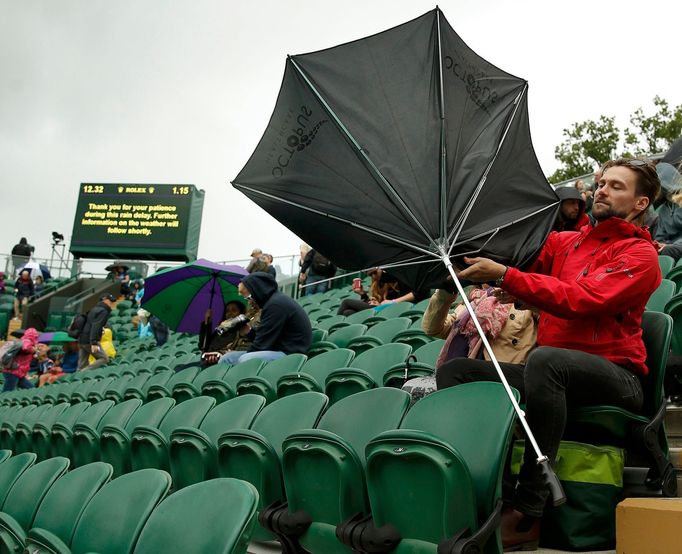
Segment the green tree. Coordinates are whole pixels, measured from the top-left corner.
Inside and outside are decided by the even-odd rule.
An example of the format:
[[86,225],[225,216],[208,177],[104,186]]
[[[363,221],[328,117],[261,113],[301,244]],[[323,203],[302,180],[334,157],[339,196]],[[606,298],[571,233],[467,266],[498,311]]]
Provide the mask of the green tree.
[[644,156],[664,152],[682,133],[682,105],[672,108],[666,100],[656,96],[653,101],[655,112],[648,116],[640,106],[629,118],[630,126],[621,131],[615,122],[615,117],[601,116],[597,121],[591,120],[575,123],[563,132],[564,141],[555,148],[555,157],[562,165],[548,178],[550,182],[555,183],[580,176],[593,171],[606,160],[620,156]]

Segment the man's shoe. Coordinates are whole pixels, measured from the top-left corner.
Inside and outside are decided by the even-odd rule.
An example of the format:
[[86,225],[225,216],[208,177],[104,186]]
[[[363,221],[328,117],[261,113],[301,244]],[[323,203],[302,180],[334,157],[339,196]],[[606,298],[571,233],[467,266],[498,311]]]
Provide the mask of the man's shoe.
[[533,551],[537,550],[540,536],[540,519],[528,516],[517,510],[510,508],[503,510],[501,525],[501,533],[504,552],[523,551]]

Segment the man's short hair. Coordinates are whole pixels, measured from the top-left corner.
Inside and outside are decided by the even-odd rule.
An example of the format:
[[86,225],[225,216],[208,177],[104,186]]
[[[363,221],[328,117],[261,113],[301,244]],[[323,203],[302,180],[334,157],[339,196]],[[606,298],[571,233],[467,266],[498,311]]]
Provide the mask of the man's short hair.
[[108,300],[113,303],[114,302],[116,301],[116,297],[112,294],[108,293],[109,294],[104,294],[100,297],[100,301]]
[[605,171],[612,167],[625,167],[634,171],[637,175],[636,186],[636,194],[642,196],[648,197],[650,206],[653,204],[659,193],[661,187],[661,183],[654,164],[648,160],[636,158],[618,158],[607,162],[602,166],[601,171],[602,176]]

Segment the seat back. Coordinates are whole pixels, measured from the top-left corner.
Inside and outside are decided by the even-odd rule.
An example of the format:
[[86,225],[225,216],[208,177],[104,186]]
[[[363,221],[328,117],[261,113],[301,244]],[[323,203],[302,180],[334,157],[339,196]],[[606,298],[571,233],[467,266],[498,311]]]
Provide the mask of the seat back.
[[216,364],[202,370],[196,377],[192,383],[195,388],[199,391],[201,391],[203,384],[212,379],[218,380],[222,379],[230,368],[230,364]]
[[0,464],[0,506],[3,504],[12,487],[19,477],[30,467],[34,464],[37,458],[36,453],[23,453],[12,457]]
[[173,430],[181,426],[198,427],[209,412],[216,404],[215,398],[200,396],[174,406],[163,419],[159,427],[159,431],[170,441],[170,437]]
[[171,485],[170,475],[164,471],[153,469],[144,469],[123,475],[104,485],[89,503],[77,525],[71,548],[72,554],[85,554],[93,552],[100,554],[122,554],[131,553],[151,513],[167,494]]
[[[286,374],[299,371],[306,361],[308,357],[304,354],[297,353],[295,354],[290,354],[282,358],[269,362],[261,368],[257,375],[259,381],[263,379],[272,390],[273,395],[276,388],[277,380],[282,376]],[[237,388],[239,394],[246,394],[250,393],[261,394],[266,391],[260,389],[264,388],[262,384],[256,387],[249,386],[249,376],[238,383]]]
[[254,358],[247,361],[239,363],[228,369],[222,380],[234,389],[236,389],[236,385],[241,379],[257,375],[266,363],[265,360]]
[[213,444],[217,444],[218,438],[224,433],[229,430],[236,429],[246,429],[250,428],[254,420],[265,405],[265,400],[262,396],[254,395],[245,395],[228,400],[220,404],[211,410],[206,416],[199,427],[209,438]]
[[65,544],[70,545],[72,540],[76,525],[87,505],[94,496],[111,478],[113,471],[111,465],[101,462],[94,462],[73,470],[62,477],[51,487],[40,504],[33,523],[33,527],[46,530],[55,535]]
[[145,554],[156,552],[168,554],[205,553],[229,553],[246,552],[255,523],[258,493],[252,485],[236,479],[214,479],[195,484],[176,492],[161,503],[154,511],[145,525],[135,549],[135,554]]
[[328,351],[308,360],[300,369],[300,373],[305,373],[314,376],[321,374],[326,374],[332,370],[348,366],[352,361],[355,355],[352,350],[344,348]]
[[333,343],[339,348],[347,348],[349,342],[355,338],[364,335],[368,328],[366,325],[359,323],[355,323],[343,327],[330,333],[327,338],[327,341]]
[[674,282],[666,279],[663,279],[658,287],[652,294],[646,304],[646,311],[664,312],[666,305],[672,298],[675,294],[676,290],[676,286]]
[[404,362],[411,352],[411,348],[408,344],[389,343],[366,351],[356,357],[352,362],[350,367],[362,369],[366,371],[377,383],[382,383],[384,372],[396,364]]
[[[438,391],[416,403],[401,422],[401,429],[406,430],[402,440],[400,431],[390,434],[390,438],[376,437],[367,448],[367,481],[372,511],[377,527],[390,523],[398,528],[402,536],[438,544],[444,537],[451,536],[462,527],[469,527],[473,531],[490,516],[501,493],[502,469],[511,438],[514,411],[502,384],[490,382],[474,382]],[[395,487],[395,478],[400,478],[401,487]]]
[[386,306],[379,309],[374,308],[375,316],[380,316],[385,318],[386,320],[399,317],[406,312],[412,309],[415,306],[410,302],[395,302],[395,303],[384,305]]
[[663,255],[658,256],[659,265],[662,275],[665,279],[666,276],[675,265],[675,260],[671,256]]
[[[380,340],[384,343],[388,343],[398,333],[408,328],[412,323],[409,318],[395,317],[394,318],[383,321],[370,328],[365,334],[365,336],[371,336]],[[387,310],[383,310],[382,313],[386,311]]]
[[96,429],[100,432],[105,425],[116,425],[124,427],[130,418],[142,404],[141,399],[130,399],[115,405],[103,415],[96,427]]
[[2,512],[9,514],[26,532],[30,529],[33,523],[37,510],[46,494],[57,480],[67,472],[70,464],[69,459],[62,457],[54,457],[36,464],[29,468],[21,474],[8,494],[2,507]]
[[436,339],[420,347],[412,353],[417,362],[429,365],[435,368],[436,361],[445,342],[443,339]]
[[647,353],[646,364],[650,374],[641,379],[643,390],[643,404],[641,413],[650,419],[654,417],[660,408],[663,401],[663,387],[665,376],[665,372],[672,335],[673,323],[672,318],[667,314],[645,310],[642,317],[642,337]]
[[166,415],[175,405],[175,400],[171,398],[161,398],[144,404],[136,410],[125,425],[125,429],[128,434],[131,434],[134,428],[141,425],[147,425],[157,427]]
[[[329,317],[322,320],[320,320],[316,323],[316,328],[321,330],[328,331],[334,325],[341,322],[344,322],[346,318],[342,315],[333,315]],[[317,340],[322,340],[321,338]]]

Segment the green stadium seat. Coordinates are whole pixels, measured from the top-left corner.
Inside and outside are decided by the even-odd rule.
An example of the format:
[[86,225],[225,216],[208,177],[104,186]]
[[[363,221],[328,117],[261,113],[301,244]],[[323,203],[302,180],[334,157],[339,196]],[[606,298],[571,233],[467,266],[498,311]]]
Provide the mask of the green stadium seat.
[[73,425],[80,417],[91,405],[89,402],[81,402],[67,407],[54,419],[40,421],[33,425],[32,440],[32,451],[38,455],[38,460],[41,461],[52,456],[53,443],[52,440],[52,431],[57,424],[63,429],[70,429]]
[[97,427],[99,423],[102,419],[115,404],[110,400],[106,400],[92,404],[73,421],[57,420],[52,427],[50,440],[51,444],[51,452],[53,456],[61,456],[72,459],[72,441],[74,429],[77,424],[82,423],[92,427]]
[[224,402],[212,409],[197,428],[185,426],[176,428],[171,434],[169,453],[171,473],[175,490],[202,481],[217,477],[217,447],[219,437],[226,432],[237,429],[248,429],[265,404],[265,400],[262,396],[250,395],[245,395]]
[[[117,403],[123,402],[125,392],[130,385],[133,379],[133,376],[126,374],[122,374],[109,385],[103,392],[103,399],[111,400]],[[92,399],[94,390],[92,390],[90,398]]]
[[317,328],[313,328],[312,333],[312,343],[318,342],[326,339],[328,333],[326,330]]
[[672,318],[666,314],[645,310],[642,320],[643,339],[647,353],[646,364],[650,374],[640,379],[645,397],[641,413],[635,414],[619,407],[607,406],[592,406],[580,408],[569,413],[566,434],[567,440],[577,440],[624,447],[627,452],[628,466],[648,468],[645,484],[649,491],[661,491],[664,496],[676,497],[677,485],[674,467],[668,458],[668,446],[664,424],[666,409],[666,402],[663,389],[667,359],[670,346],[673,325]]
[[363,323],[371,327],[379,323],[393,318],[400,317],[406,312],[410,311],[415,306],[410,302],[398,302],[378,307],[374,309],[374,315],[364,320]]
[[306,391],[314,391],[323,392],[325,387],[325,381],[328,375],[336,369],[346,367],[350,364],[356,354],[351,350],[342,348],[328,351],[306,361],[299,371],[288,373],[280,376],[277,382],[277,397],[282,397]]
[[138,385],[137,379],[134,379],[129,386],[124,395],[124,399],[138,398],[145,402],[150,388],[155,385],[162,385],[169,381],[175,374],[175,372],[169,369],[165,369],[150,376],[142,385]]
[[148,401],[164,397],[171,397],[172,395],[174,386],[179,383],[192,382],[198,375],[201,369],[198,365],[193,367],[189,367],[175,373],[170,379],[163,383],[157,383],[150,386],[148,390],[147,397]]
[[316,429],[303,430],[289,436],[283,443],[282,468],[288,505],[282,506],[273,505],[261,511],[258,522],[278,536],[283,544],[299,542],[306,551],[332,553],[349,551],[336,540],[335,527],[355,514],[369,512],[369,505],[365,484],[365,448],[371,439],[382,432],[398,428],[410,402],[409,395],[400,389],[382,388],[352,395],[331,406],[322,417]]
[[23,473],[36,462],[36,453],[22,453],[11,457],[0,464],[0,506],[4,503],[13,486]]
[[330,328],[337,323],[344,322],[346,317],[342,315],[331,315],[331,316],[317,322],[315,327],[318,329],[324,330],[329,332]]
[[308,352],[309,357],[316,356],[325,352],[339,348],[347,348],[349,343],[353,340],[363,335],[369,328],[365,325],[357,323],[346,325],[330,332],[326,339],[312,344]]
[[100,444],[99,446],[101,432],[105,426],[112,425],[120,427],[124,427],[135,412],[142,405],[142,401],[138,399],[131,399],[112,406],[103,416],[98,422],[90,421],[86,421],[81,418],[73,427],[72,446],[72,460],[75,466],[79,467],[99,460]]
[[[222,477],[232,477],[244,480],[255,486],[259,494],[258,507],[259,511],[275,502],[282,503],[285,499],[284,487],[281,470],[282,444],[285,438],[295,432],[315,427],[328,402],[326,395],[315,392],[305,392],[297,395],[282,398],[265,407],[257,416],[250,429],[229,431],[221,436],[218,441],[218,474]],[[274,535],[260,527],[253,532],[255,540],[274,540]]]
[[[59,404],[58,397],[63,387],[67,387],[73,385],[68,381],[64,381],[64,378],[61,379],[55,383],[48,386],[45,395],[43,399],[43,403]],[[78,375],[79,371],[73,375]],[[70,394],[69,397],[70,400]]]
[[23,452],[27,452],[31,451],[31,441],[33,425],[42,419],[45,413],[53,407],[49,404],[35,406],[36,408],[25,415],[21,420],[16,423],[12,439],[6,444],[6,448],[11,449],[15,454]]
[[112,384],[115,379],[114,377],[107,377],[102,379],[95,379],[85,382],[72,393],[71,398],[71,403],[90,401],[91,403],[98,402],[101,398],[102,393],[106,388]]
[[[143,372],[132,377],[123,391],[123,400],[137,398],[144,401],[143,392],[146,382],[151,378],[152,374],[151,372]],[[126,395],[129,390],[131,391],[130,396],[126,398]]]
[[329,374],[326,380],[325,391],[333,404],[342,398],[360,391],[382,386],[385,374],[396,365],[404,362],[411,353],[411,346],[404,344],[395,344],[391,343],[367,350],[355,358],[349,367],[337,369]]
[[36,405],[29,404],[29,405],[12,409],[0,426],[0,448],[12,450],[14,446],[14,439],[16,427],[19,422],[25,420],[31,412],[37,409]]
[[677,355],[682,355],[682,295],[678,294],[668,301],[665,307],[665,312],[673,318],[673,331],[671,343],[671,351]]
[[174,430],[180,427],[200,427],[201,423],[208,413],[216,404],[215,399],[210,397],[197,397],[175,406],[171,409],[158,426],[140,425],[134,428],[131,437],[131,455],[133,471],[146,468],[169,469],[169,453],[171,434]]
[[343,327],[349,325],[360,323],[364,323],[368,319],[374,316],[374,309],[365,309],[348,316],[342,321],[332,325],[329,329],[330,334]]
[[422,328],[422,318],[415,319],[411,326],[407,329],[398,333],[393,337],[391,342],[395,342],[409,344],[414,351],[432,341],[434,339],[425,334]]
[[675,265],[675,261],[672,257],[665,255],[659,255],[658,257],[659,265],[663,278],[666,278],[667,275]]
[[128,310],[132,308],[133,304],[132,301],[128,300],[121,300],[116,304],[116,308],[120,316],[125,314],[126,315],[128,314]]
[[431,298],[427,298],[413,305],[411,309],[401,314],[401,317],[409,317],[413,322],[423,317],[424,313],[428,307]]
[[[171,495],[153,511],[142,532],[134,550],[135,554],[145,554],[156,552],[167,554],[210,553],[240,554],[246,552],[255,523],[258,494],[251,484],[233,479],[215,479],[210,481],[193,485]],[[205,510],[208,505],[211,509]]]
[[22,552],[25,544],[26,534],[31,527],[41,502],[55,482],[66,473],[69,467],[69,460],[62,457],[55,457],[34,465],[22,473],[8,494],[0,512],[0,552]]
[[290,354],[282,358],[270,362],[263,366],[257,375],[243,378],[237,384],[237,395],[252,394],[260,395],[264,397],[268,403],[274,401],[277,397],[277,382],[280,377],[287,374],[298,372],[307,360],[307,355],[300,354]]
[[168,493],[171,483],[170,475],[162,471],[151,469],[145,469],[121,476],[104,485],[94,496],[85,508],[76,528],[70,547],[54,534],[46,530],[31,529],[30,538],[34,543],[44,545],[45,552],[83,554],[89,553],[108,554],[131,554],[143,528],[152,512]]
[[78,522],[83,512],[96,493],[111,479],[112,469],[110,465],[100,462],[96,462],[76,469],[61,477],[49,490],[41,503],[34,520],[32,528],[25,540],[27,552],[37,553],[45,551],[42,544],[34,542],[33,536],[46,531],[55,536],[66,545],[70,545]]
[[12,451],[10,450],[0,450],[0,464],[7,460],[8,459],[12,456]]
[[348,342],[347,347],[352,350],[358,355],[365,351],[375,347],[390,343],[393,337],[400,332],[406,330],[412,323],[409,318],[394,317],[394,318],[381,321],[372,327],[364,334],[353,339]]
[[85,382],[73,382],[65,384],[59,387],[59,390],[56,399],[56,403],[60,403],[64,402],[71,403],[72,395],[77,391],[81,392],[85,392],[94,384],[94,380],[92,378],[89,383]]
[[214,397],[218,404],[235,397],[237,395],[236,390],[237,383],[244,378],[256,375],[265,364],[264,360],[255,358],[250,360],[234,365],[219,379],[211,379],[206,381],[202,387],[202,395]]
[[673,297],[675,295],[676,289],[675,283],[664,278],[661,283],[648,300],[646,306],[646,310],[658,312],[664,313],[666,305]]
[[104,426],[100,434],[100,459],[112,465],[115,477],[131,471],[130,437],[135,428],[142,425],[158,426],[175,404],[174,398],[162,398],[139,407],[124,426],[113,424]]
[[49,386],[43,386],[34,390],[31,399],[31,403],[38,406],[44,404],[44,400],[48,392]]
[[406,361],[398,364],[392,367],[384,374],[383,381],[383,386],[392,386],[399,387],[403,385],[405,381],[413,378],[420,377],[431,376],[435,374],[436,361],[445,342],[442,338],[431,341],[417,349],[408,357]]
[[413,406],[403,420],[399,430],[387,431],[373,438],[366,448],[368,493],[373,520],[362,522],[352,530],[352,523],[337,530],[346,545],[363,545],[371,543],[373,529],[389,525],[397,530],[399,542],[395,552],[427,553],[442,549],[447,552],[476,552],[497,553],[502,551],[498,524],[502,508],[501,489],[502,468],[511,439],[515,414],[502,384],[489,382],[477,382],[454,387],[431,394]]
[[191,381],[187,380],[179,381],[173,386],[172,395],[178,404],[202,394],[202,388],[205,383],[212,380],[221,380],[225,375],[231,366],[228,364],[216,364],[201,370],[197,376]]
[[48,409],[44,411],[38,420],[34,421],[30,421],[31,426],[25,425],[23,423],[19,424],[15,434],[14,450],[15,454],[22,452],[30,452],[34,451],[34,429],[37,422],[45,429],[51,429],[53,424],[70,405],[67,403],[61,403],[53,406],[48,404],[46,405]]
[[682,282],[682,265],[678,264],[664,276],[665,279],[670,280],[674,282],[676,286],[676,293],[681,292]]

